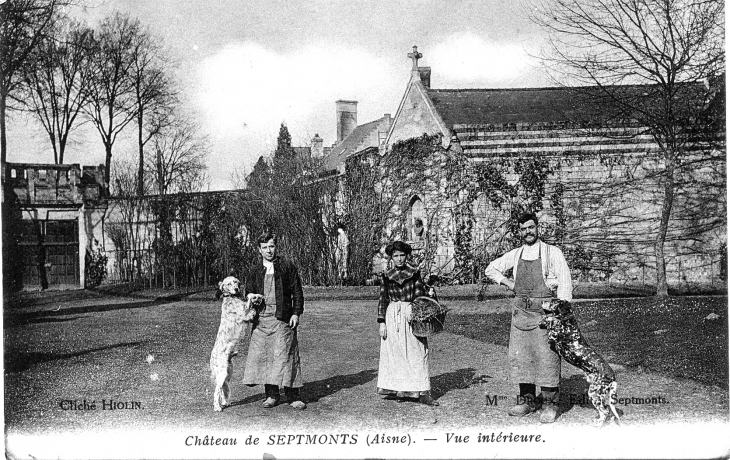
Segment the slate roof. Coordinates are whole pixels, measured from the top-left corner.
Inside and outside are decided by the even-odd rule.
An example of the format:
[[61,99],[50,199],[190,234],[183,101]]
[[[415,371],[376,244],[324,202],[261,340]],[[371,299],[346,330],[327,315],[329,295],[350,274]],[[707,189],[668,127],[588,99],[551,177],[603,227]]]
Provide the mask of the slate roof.
[[369,147],[378,146],[371,143],[364,144],[368,137],[373,134],[373,131],[377,131],[383,121],[386,117],[381,118],[362,125],[358,125],[344,140],[332,148],[331,152],[324,157],[323,169],[328,171],[337,169],[340,165],[344,164],[347,156]]
[[[542,88],[488,89],[428,89],[427,92],[437,111],[450,129],[456,125],[539,123],[587,123],[604,122],[608,120],[623,120],[633,117],[618,108],[607,95],[605,91],[596,87],[547,87]],[[636,98],[636,102],[648,109],[660,106],[657,102],[661,94],[657,93],[656,88],[650,85],[622,85],[611,87],[611,92],[621,92],[625,96]],[[699,95],[705,91],[700,82],[682,84],[681,90]]]
[[593,120],[601,114],[595,104],[582,103],[570,88],[552,88],[490,89],[429,89],[428,94],[436,109],[448,127],[456,125],[555,122]]

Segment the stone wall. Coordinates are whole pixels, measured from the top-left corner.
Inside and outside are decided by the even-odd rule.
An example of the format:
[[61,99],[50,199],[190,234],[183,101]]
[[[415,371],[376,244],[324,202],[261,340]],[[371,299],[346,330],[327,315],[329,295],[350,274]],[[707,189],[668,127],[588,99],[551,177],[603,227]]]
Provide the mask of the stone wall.
[[[440,133],[445,134],[443,125],[428,98],[425,89],[420,81],[412,80],[409,84],[396,117],[393,122],[389,135],[389,142],[392,144],[397,141],[420,136],[425,133]],[[448,143],[448,136],[445,136],[444,144]]]
[[[78,257],[77,265],[79,270],[78,283],[82,288],[85,284],[85,259],[86,251],[93,246],[94,238],[101,244],[104,240],[103,223],[107,205],[102,192],[103,182],[103,166],[82,167],[78,164],[7,163],[3,167],[4,189],[3,200],[8,212],[13,213],[19,220],[14,223],[19,227],[32,222],[47,225],[73,222],[78,231],[74,236],[73,242],[79,241],[77,251]],[[35,248],[34,240],[40,236],[23,234],[23,228],[7,228],[5,224],[2,231],[15,235],[10,240],[24,249],[26,256]],[[20,274],[22,289],[36,289],[40,287],[21,279],[28,274]],[[16,267],[4,267],[4,270],[21,270],[23,263]],[[46,260],[46,266],[52,266],[52,260]],[[55,253],[48,258],[59,256]],[[48,242],[47,246],[53,246],[52,242]],[[5,273],[12,277],[18,275]],[[39,246],[37,254],[41,254]],[[4,249],[12,251],[12,247]]]
[[[520,178],[514,167],[519,160],[536,156],[547,159],[554,172],[549,178],[539,216],[546,239],[562,246],[566,253],[589,252],[593,257],[582,259],[586,267],[582,277],[593,280],[653,283],[655,278],[654,244],[663,192],[659,185],[661,166],[657,154],[659,150],[652,138],[636,127],[594,130],[567,128],[563,125],[517,125],[501,126],[484,125],[457,129],[462,150],[474,165],[489,164],[498,169],[510,185]],[[678,176],[685,183],[676,198],[665,249],[669,282],[710,282],[719,280],[720,264],[726,241],[725,163],[723,154],[713,155],[697,151],[688,160]],[[473,253],[480,272],[492,258],[511,248],[506,224],[510,214],[509,204],[497,209],[482,190],[472,205],[473,219]],[[559,211],[550,199],[559,183],[562,187],[563,222],[558,222]],[[452,247],[438,250],[441,254],[453,252],[453,240],[443,243]],[[559,223],[565,232],[558,242],[554,239]],[[441,220],[445,221],[452,218],[445,208]],[[435,194],[429,200],[436,201],[442,198]]]
[[[469,189],[477,188],[476,171],[482,165],[491,165],[512,186],[521,178],[516,166],[523,159],[540,158],[546,160],[552,172],[547,181],[540,212],[541,230],[546,240],[561,246],[573,265],[574,276],[586,280],[652,284],[655,280],[656,268],[654,249],[663,197],[661,151],[651,135],[639,126],[618,125],[599,128],[586,128],[565,123],[533,123],[494,125],[457,125],[445,155],[463,155],[467,160],[466,172],[458,177],[443,177],[444,158],[434,157],[422,186],[403,191],[402,204],[393,213],[394,217],[408,214],[410,201],[417,195],[429,219],[424,241],[415,241],[408,229],[401,229],[400,237],[424,253],[431,244],[430,264],[425,267],[430,273],[451,274],[464,268],[458,266],[456,234],[460,219],[471,218],[471,238],[468,249],[475,266],[470,281],[476,281],[491,260],[513,247],[515,239],[509,237],[510,199],[498,207],[487,198],[491,190],[478,190],[469,197]],[[686,155],[676,177],[681,186],[677,191],[665,247],[668,282],[715,282],[725,273],[726,219],[724,142],[720,142],[722,151],[698,150]],[[437,119],[433,117],[414,85],[407,93],[391,134],[391,143],[409,134],[439,131]],[[376,273],[386,267],[381,254],[373,269]],[[399,236],[391,231],[391,238]]]

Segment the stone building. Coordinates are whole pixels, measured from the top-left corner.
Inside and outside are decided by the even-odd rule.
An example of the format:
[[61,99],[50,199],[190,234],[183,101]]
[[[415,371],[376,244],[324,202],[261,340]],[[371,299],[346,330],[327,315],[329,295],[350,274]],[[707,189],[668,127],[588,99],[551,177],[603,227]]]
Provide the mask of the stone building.
[[[353,194],[347,164],[394,157],[398,145],[426,135],[439,135],[440,146],[418,172],[423,182],[395,192],[387,178],[373,187],[376,193],[396,195],[382,240],[402,239],[411,243],[426,272],[476,282],[488,262],[513,246],[509,224],[516,207],[514,197],[495,201],[494,196],[517,190],[526,176],[525,161],[541,165],[544,182],[537,201],[529,204],[538,209],[546,239],[562,246],[577,278],[623,282],[653,282],[655,273],[654,246],[661,194],[656,180],[662,172],[658,146],[644,128],[630,121],[609,121],[607,107],[584,103],[571,88],[470,89],[436,89],[431,86],[431,69],[417,65],[421,54],[413,47],[410,78],[394,116],[387,113],[380,118],[358,125],[357,101],[336,100],[337,139],[330,147],[316,134],[308,147],[294,147],[299,156],[321,160],[321,171],[316,180],[332,182],[336,201],[334,213],[323,213],[323,228],[336,239],[335,262],[340,279],[353,273],[353,257],[362,243],[347,225],[347,197]],[[158,196],[135,201],[104,197],[103,167],[9,163],[3,169],[3,262],[6,285],[14,289],[85,286],[85,255],[97,241],[107,251],[108,282],[124,282],[145,275],[152,284],[157,259],[153,245],[159,229],[151,208]],[[726,220],[724,132],[720,143],[702,149],[718,149],[713,160],[693,163],[677,177],[686,183],[677,195],[666,245],[668,282],[715,282],[726,276]],[[173,242],[197,242],[203,211],[188,212],[186,220],[170,223]],[[196,202],[243,191],[197,193],[187,199]],[[372,258],[372,275],[385,270],[387,262],[382,252]],[[372,252],[366,254],[357,267],[368,265]],[[485,180],[484,170],[503,182]],[[463,163],[447,165],[456,157]]]
[[5,287],[12,290],[21,289],[29,290],[56,287],[83,287],[85,283],[85,253],[104,240],[103,217],[107,208],[107,201],[104,195],[103,165],[82,167],[78,164],[63,164],[59,165],[20,163],[6,163],[3,167],[3,260]]
[[[346,159],[365,154],[377,145],[381,155],[388,155],[395,143],[427,134],[441,135],[443,151],[462,154],[467,160],[473,189],[477,184],[480,164],[497,169],[507,183],[514,186],[520,180],[522,159],[542,159],[549,170],[542,201],[538,207],[546,238],[563,246],[580,277],[621,282],[650,282],[654,280],[654,245],[661,195],[656,178],[662,167],[656,154],[661,151],[652,136],[631,120],[611,120],[609,107],[588,103],[574,89],[561,87],[502,89],[436,89],[431,87],[431,68],[417,66],[421,55],[415,47],[408,56],[412,59],[411,77],[393,119],[388,116],[389,128],[384,139],[361,144],[344,139],[343,144],[357,145],[332,158],[330,169],[343,173]],[[464,210],[464,196],[445,196],[443,184],[434,183],[404,195],[398,213],[405,217],[406,225],[398,236],[419,246],[433,244],[430,271],[443,274],[468,268],[475,279],[492,258],[511,247],[508,224],[511,208],[496,205],[489,198],[490,190],[478,190]],[[666,245],[668,282],[713,282],[725,274],[726,225],[724,138],[713,161],[699,163],[682,174],[688,185],[683,195],[676,198]],[[458,228],[463,218],[468,219],[471,267],[458,267]],[[683,212],[694,205],[708,206],[703,217],[688,218]],[[375,257],[375,272],[385,269],[383,257]],[[438,159],[434,158],[428,174],[439,173]],[[628,91],[645,92],[645,87],[626,87]]]
[[392,124],[392,119],[389,113],[380,118],[357,126],[357,101],[347,101],[339,100],[336,102],[337,108],[337,139],[330,151],[324,158],[323,167],[325,174],[340,174],[344,173],[345,160],[350,156],[371,147],[380,147],[384,142],[387,134]]

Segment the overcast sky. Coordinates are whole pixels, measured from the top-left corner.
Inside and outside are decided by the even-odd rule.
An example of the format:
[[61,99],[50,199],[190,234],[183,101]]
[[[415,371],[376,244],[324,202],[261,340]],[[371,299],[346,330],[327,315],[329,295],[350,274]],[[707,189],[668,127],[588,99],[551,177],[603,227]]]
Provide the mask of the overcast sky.
[[[209,136],[212,151],[208,159],[211,189],[230,189],[233,170],[249,171],[259,156],[272,153],[281,121],[286,123],[296,145],[306,146],[317,132],[329,146],[335,139],[335,100],[340,99],[357,100],[359,125],[390,113],[394,115],[410,75],[411,62],[406,55],[415,44],[423,55],[419,65],[432,67],[432,88],[481,88],[546,86],[551,85],[531,55],[539,53],[542,32],[528,19],[524,0],[430,1],[355,1],[141,0],[97,1],[93,5],[75,10],[73,14],[93,25],[116,10],[136,16],[155,34],[162,37],[177,65],[176,72],[186,108],[194,113],[204,133]],[[13,113],[9,133],[9,161],[53,162],[51,146],[34,124]],[[66,163],[98,164],[104,161],[103,145],[89,124],[74,135],[75,143],[69,147]],[[115,158],[135,153],[133,142],[122,139],[115,146]]]

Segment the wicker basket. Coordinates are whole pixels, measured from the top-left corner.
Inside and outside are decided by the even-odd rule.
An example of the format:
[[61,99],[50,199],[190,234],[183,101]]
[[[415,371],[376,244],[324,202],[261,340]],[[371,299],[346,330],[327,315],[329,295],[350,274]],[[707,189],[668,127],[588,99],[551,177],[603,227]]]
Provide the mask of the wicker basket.
[[446,314],[446,311],[425,321],[411,321],[411,325],[413,334],[418,337],[426,337],[437,334],[443,331]]

